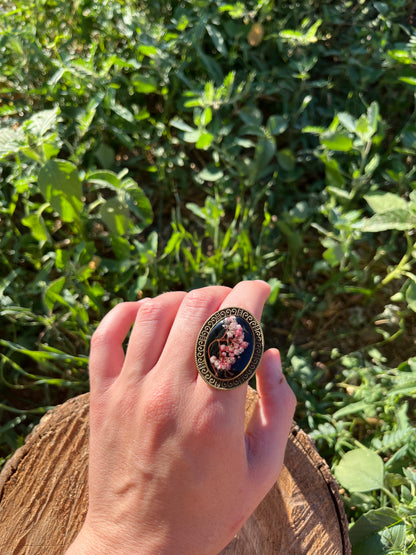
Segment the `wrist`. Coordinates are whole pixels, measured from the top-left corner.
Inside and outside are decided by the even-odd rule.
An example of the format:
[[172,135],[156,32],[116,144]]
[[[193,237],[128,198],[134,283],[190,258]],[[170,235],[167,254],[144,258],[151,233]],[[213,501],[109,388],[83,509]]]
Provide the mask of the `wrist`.
[[69,547],[64,555],[154,555],[185,555],[186,552],[175,548],[171,543],[163,539],[163,533],[157,534],[153,534],[148,537],[138,536],[132,536],[124,530],[117,529],[115,526],[110,527],[106,526],[105,531],[100,531],[91,527],[84,525],[77,537]]

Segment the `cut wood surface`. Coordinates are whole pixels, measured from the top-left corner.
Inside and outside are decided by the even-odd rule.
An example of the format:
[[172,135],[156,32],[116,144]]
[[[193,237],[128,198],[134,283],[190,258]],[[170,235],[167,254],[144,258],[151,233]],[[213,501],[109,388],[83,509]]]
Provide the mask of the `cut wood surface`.
[[[88,409],[89,395],[85,394],[70,400],[46,414],[24,444],[6,464],[0,475],[0,554],[5,555],[47,555],[62,554],[75,537],[83,522],[88,504],[87,475],[88,455]],[[294,424],[289,437],[283,470],[278,481],[232,542],[223,550],[221,554],[256,555],[304,555],[345,555],[351,552],[348,536],[348,526],[337,486],[326,463],[319,455],[307,435]],[[245,411],[248,418],[257,400],[256,391],[249,389]]]

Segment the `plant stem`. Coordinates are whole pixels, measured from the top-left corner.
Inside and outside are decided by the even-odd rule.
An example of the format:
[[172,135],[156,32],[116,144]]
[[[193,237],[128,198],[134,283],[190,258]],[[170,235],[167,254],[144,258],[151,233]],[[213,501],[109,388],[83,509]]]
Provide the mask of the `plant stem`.
[[413,244],[410,239],[408,232],[405,233],[407,244],[407,249],[401,260],[399,262],[393,269],[393,270],[388,273],[380,283],[377,288],[381,288],[389,283],[393,280],[398,278],[402,275],[406,265],[412,257],[412,252],[416,247],[416,243]]

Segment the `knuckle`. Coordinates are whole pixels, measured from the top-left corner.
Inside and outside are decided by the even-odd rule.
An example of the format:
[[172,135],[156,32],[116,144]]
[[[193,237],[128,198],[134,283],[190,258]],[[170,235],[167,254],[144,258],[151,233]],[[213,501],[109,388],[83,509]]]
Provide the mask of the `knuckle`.
[[218,308],[218,304],[229,290],[229,288],[218,286],[210,286],[212,287],[207,287],[190,291],[184,298],[182,305],[186,312],[190,314],[191,316],[214,311]]
[[229,437],[230,420],[227,416],[224,406],[220,403],[211,403],[207,406],[203,407],[194,413],[191,424],[192,433],[197,437],[210,444],[220,441],[221,443],[223,436]]
[[142,305],[140,309],[139,316],[140,320],[145,321],[152,321],[160,319],[164,309],[164,304],[162,298],[158,297],[148,301]]
[[94,350],[98,349],[108,344],[111,335],[110,328],[103,326],[99,326],[94,332],[91,338],[91,349]]
[[144,406],[144,419],[146,423],[154,428],[165,428],[170,426],[176,419],[176,415],[178,411],[177,403],[173,397],[171,389],[167,384],[159,384],[159,386],[147,395]]
[[104,318],[100,323],[92,335],[91,340],[91,348],[100,348],[106,346],[112,338],[114,334],[114,330],[117,325],[117,323],[125,310],[128,308],[128,303],[120,303],[113,308]]
[[185,293],[181,292],[168,292],[151,299],[148,299],[141,305],[139,313],[139,320],[146,322],[151,322],[158,321],[164,318],[167,310],[171,310],[173,306],[181,301]]
[[185,309],[192,311],[197,310],[197,311],[204,310],[209,302],[209,297],[207,294],[207,289],[202,289],[198,290],[193,290],[188,293],[183,301],[183,305]]

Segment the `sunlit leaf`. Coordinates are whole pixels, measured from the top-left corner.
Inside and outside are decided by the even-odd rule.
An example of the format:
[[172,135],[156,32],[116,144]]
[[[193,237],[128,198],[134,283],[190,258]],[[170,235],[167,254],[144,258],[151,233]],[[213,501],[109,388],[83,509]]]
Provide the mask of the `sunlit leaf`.
[[57,106],[56,108],[49,110],[44,110],[34,114],[30,119],[25,122],[24,129],[29,132],[39,137],[43,136],[44,134],[56,125],[60,110]]
[[25,136],[23,130],[20,128],[14,129],[10,127],[6,127],[0,130],[0,159],[4,158],[10,155],[15,154],[25,145]]
[[365,221],[361,229],[367,232],[376,232],[392,230],[413,230],[416,226],[416,214],[409,210],[397,208],[386,212],[378,213]]
[[384,484],[384,465],[383,461],[379,455],[368,449],[360,448],[348,452],[344,455],[339,464],[335,468],[335,476],[342,485],[351,492],[366,492],[382,488]]
[[212,134],[208,132],[203,132],[205,133],[201,133],[195,145],[197,147],[196,148],[204,150],[208,149],[212,142],[214,138]]
[[103,221],[112,233],[118,235],[124,235],[129,229],[131,224],[129,218],[129,211],[127,206],[121,202],[120,198],[114,197],[100,205],[99,212]]
[[49,234],[46,227],[45,222],[41,214],[35,213],[36,214],[31,214],[25,217],[21,220],[24,225],[30,228],[32,234],[35,239],[39,241],[47,241],[49,238]]
[[327,132],[322,134],[320,138],[321,144],[325,147],[331,150],[346,152],[350,151],[353,145],[353,141],[351,137],[342,133],[338,132]]
[[212,182],[217,181],[223,177],[224,173],[219,169],[214,166],[207,166],[207,167],[200,171],[198,175],[198,177],[205,181],[207,181]]
[[388,212],[392,210],[402,210],[407,211],[408,207],[408,202],[397,194],[386,192],[388,193],[375,193],[369,194],[364,196],[364,198],[371,208],[375,213],[379,213]]
[[78,175],[77,169],[71,162],[63,160],[49,160],[42,168],[39,173],[38,180],[39,187],[44,197],[59,214],[64,222],[71,222],[78,219],[83,207],[82,194],[82,185]]

